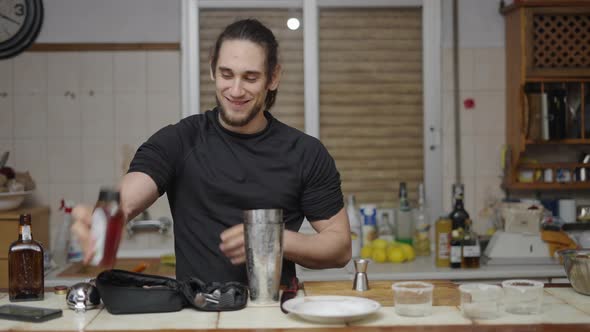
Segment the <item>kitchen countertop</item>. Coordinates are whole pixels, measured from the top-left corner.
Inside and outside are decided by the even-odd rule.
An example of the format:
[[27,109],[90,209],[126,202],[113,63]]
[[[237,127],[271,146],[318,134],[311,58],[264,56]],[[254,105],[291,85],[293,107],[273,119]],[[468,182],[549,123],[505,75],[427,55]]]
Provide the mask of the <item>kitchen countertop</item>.
[[[44,301],[19,303],[24,305],[63,309],[63,317],[42,323],[27,323],[0,319],[0,330],[5,331],[17,330],[22,331],[130,331],[165,330],[163,331],[226,330],[239,329],[243,331],[280,331],[298,329],[318,330],[363,331],[403,331],[483,331],[487,330],[502,331],[558,331],[590,330],[590,297],[575,293],[571,287],[553,287],[549,285],[544,289],[543,313],[534,315],[515,315],[503,312],[498,318],[486,320],[472,320],[464,317],[458,306],[458,291],[454,283],[447,281],[435,281],[434,304],[432,316],[411,318],[398,316],[394,311],[390,283],[386,281],[373,281],[371,291],[353,294],[374,299],[383,304],[378,312],[362,320],[350,323],[322,324],[308,322],[293,314],[285,315],[279,310],[278,305],[262,306],[248,306],[240,311],[222,312],[203,312],[188,308],[177,312],[153,314],[111,315],[103,308],[91,310],[85,313],[77,313],[67,308],[64,295],[47,293]],[[350,281],[332,282],[306,282],[303,296],[336,294],[351,295]],[[6,293],[0,293],[0,304],[9,303]]]
[[[401,264],[385,263],[369,263],[367,273],[369,280],[442,280],[463,281],[486,280],[498,280],[512,278],[529,278],[542,279],[547,282],[567,282],[565,271],[560,264],[534,265],[483,265],[477,269],[460,269],[438,268],[434,265],[432,257],[417,257],[415,261]],[[297,266],[297,273],[300,281],[341,281],[354,279],[354,268],[352,260],[344,268],[336,269],[312,270]],[[47,274],[45,280],[45,287],[53,287],[59,285],[69,286],[94,276],[90,275],[84,277],[72,275],[64,277],[62,272],[69,267],[55,268]],[[136,258],[131,267],[144,260],[149,261],[155,259],[145,258],[146,259]],[[143,272],[150,274],[152,270]],[[173,267],[167,270],[173,271]]]
[[[467,280],[492,280],[514,278],[539,278],[551,280],[556,277],[562,279],[567,277],[562,265],[558,264],[534,265],[484,265],[476,269],[462,269],[440,268],[436,267],[432,257],[417,257],[415,261],[401,264],[385,263],[369,263],[367,273],[369,280],[452,280],[456,281]],[[298,266],[298,276],[301,281],[353,280],[355,272],[352,260],[343,269],[311,270]]]

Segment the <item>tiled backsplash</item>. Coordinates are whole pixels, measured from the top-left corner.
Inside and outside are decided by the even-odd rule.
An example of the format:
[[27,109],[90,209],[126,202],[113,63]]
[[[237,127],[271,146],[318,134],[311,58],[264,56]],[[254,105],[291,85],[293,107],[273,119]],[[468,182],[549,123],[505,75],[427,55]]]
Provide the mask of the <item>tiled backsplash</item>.
[[[505,59],[504,48],[464,48],[459,50],[459,81],[461,164],[462,181],[465,186],[465,205],[474,222],[476,232],[483,234],[488,226],[482,212],[487,201],[505,197],[501,189],[501,151],[505,141],[505,115],[506,111],[505,100]],[[443,209],[450,211],[452,202],[451,195],[452,185],[455,181],[454,96],[452,49],[443,49],[442,95],[443,163]],[[463,101],[468,98],[475,100],[475,106],[469,110],[463,105]]]
[[[29,170],[38,185],[33,200],[51,206],[51,230],[54,235],[63,216],[58,210],[60,199],[64,198],[93,205],[97,199],[100,186],[116,184],[127,169],[128,154],[133,154],[139,145],[160,128],[168,124],[177,122],[181,116],[180,93],[180,53],[176,51],[133,51],[129,52],[69,52],[25,53],[12,59],[0,61],[0,151],[11,150],[11,155],[8,164],[19,171]],[[171,249],[171,236],[162,243],[162,237],[139,236],[123,241],[121,249],[162,246]],[[170,215],[167,200],[164,195],[149,210],[153,218]]]

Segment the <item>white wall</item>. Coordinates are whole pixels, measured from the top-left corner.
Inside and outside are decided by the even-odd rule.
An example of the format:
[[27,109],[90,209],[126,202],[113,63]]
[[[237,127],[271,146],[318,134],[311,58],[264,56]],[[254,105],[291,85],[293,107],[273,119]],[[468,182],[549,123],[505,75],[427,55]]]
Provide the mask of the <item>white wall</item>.
[[[487,47],[504,47],[504,21],[503,17],[499,12],[499,0],[459,0],[459,47],[464,48]],[[444,48],[452,48],[452,19],[453,15],[452,8],[452,0],[443,0],[442,20],[443,24],[442,39]]]
[[180,42],[180,0],[45,0],[45,18],[38,42],[45,43],[100,42]]

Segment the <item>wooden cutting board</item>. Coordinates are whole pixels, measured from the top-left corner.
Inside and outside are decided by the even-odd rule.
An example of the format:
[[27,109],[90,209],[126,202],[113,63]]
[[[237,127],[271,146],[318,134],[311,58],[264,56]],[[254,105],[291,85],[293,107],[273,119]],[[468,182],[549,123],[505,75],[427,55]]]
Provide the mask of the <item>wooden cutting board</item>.
[[[170,277],[175,277],[175,266],[166,264],[160,264],[160,258],[125,258],[123,259],[118,259],[114,268],[123,270],[132,271],[136,268],[145,264],[145,269],[140,273]],[[57,275],[57,277],[72,278],[88,278],[95,277],[106,268],[93,266],[85,266],[81,263],[74,263]]]
[[[369,281],[370,290],[363,292],[356,291],[352,289],[352,281],[318,281],[314,282],[304,282],[305,296],[329,295],[354,296],[368,298],[377,301],[383,306],[393,306],[393,291],[391,287],[393,283],[392,281]],[[436,281],[424,281],[431,283],[435,286],[433,296],[433,305],[438,306],[456,306],[460,305],[460,295],[457,285],[449,281],[434,280]]]

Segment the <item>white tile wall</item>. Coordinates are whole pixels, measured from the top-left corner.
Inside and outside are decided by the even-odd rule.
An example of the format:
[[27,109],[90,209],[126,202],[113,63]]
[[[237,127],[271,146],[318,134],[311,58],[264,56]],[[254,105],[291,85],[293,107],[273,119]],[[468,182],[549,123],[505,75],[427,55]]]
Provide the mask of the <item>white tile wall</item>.
[[[466,194],[465,201],[466,208],[474,221],[475,230],[483,234],[488,227],[486,218],[480,218],[486,205],[486,201],[503,198],[504,194],[500,187],[501,181],[501,167],[500,163],[502,147],[505,143],[505,71],[504,48],[466,48],[459,51],[459,75],[460,128],[459,133],[461,141],[461,163],[462,181],[465,185]],[[443,82],[442,105],[443,133],[443,208],[450,209],[451,201],[451,187],[455,180],[454,111],[454,97],[452,67],[452,49],[443,49]],[[472,98],[476,105],[471,109],[465,109],[463,102],[466,98]]]
[[[137,148],[146,138],[164,125],[177,122],[181,118],[180,101],[180,53],[175,51],[140,51],[136,52],[72,52],[26,53],[11,59],[0,61],[0,151],[11,150],[8,165],[19,171],[29,171],[37,183],[37,189],[32,200],[51,207],[51,229],[53,238],[63,217],[58,210],[60,199],[65,198],[80,203],[94,204],[101,186],[117,184],[121,176],[125,173],[128,162],[124,154],[133,154]],[[128,249],[141,249],[151,244],[172,249],[172,236],[166,238],[125,240],[122,246]],[[150,211],[154,218],[171,215],[165,197],[158,200]]]

